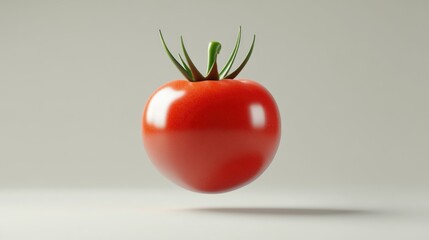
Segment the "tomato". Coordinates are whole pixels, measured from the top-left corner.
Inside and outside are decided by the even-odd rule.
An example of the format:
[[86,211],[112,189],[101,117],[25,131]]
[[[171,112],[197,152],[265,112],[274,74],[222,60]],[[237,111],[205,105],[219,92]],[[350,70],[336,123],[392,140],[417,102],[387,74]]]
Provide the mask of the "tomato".
[[174,64],[187,80],[175,80],[163,85],[152,94],[146,104],[143,114],[142,132],[145,147],[150,159],[161,172],[176,183],[188,189],[199,192],[212,193],[233,190],[250,182],[260,175],[268,166],[272,160],[278,147],[280,139],[280,115],[274,99],[264,87],[254,81],[241,79],[233,80],[245,66],[251,55],[255,41],[255,34],[248,54],[236,70],[229,73],[239,48],[241,36],[241,26],[233,52],[222,70],[218,72],[217,63],[217,57],[222,45],[217,41],[209,42],[207,72],[205,76],[200,73],[188,55],[182,37],[181,43],[186,62],[180,56],[180,62],[171,54],[160,31],[161,40],[168,55]]
[[191,82],[187,80],[178,80],[172,81],[162,86],[153,93],[146,104],[143,115],[143,138],[145,147],[150,159],[161,172],[176,183],[190,190],[201,192],[222,192],[235,189],[250,182],[261,174],[265,170],[272,160],[279,144],[280,136],[280,117],[276,103],[270,93],[258,83],[248,80],[236,80],[224,79],[220,81],[205,81]]

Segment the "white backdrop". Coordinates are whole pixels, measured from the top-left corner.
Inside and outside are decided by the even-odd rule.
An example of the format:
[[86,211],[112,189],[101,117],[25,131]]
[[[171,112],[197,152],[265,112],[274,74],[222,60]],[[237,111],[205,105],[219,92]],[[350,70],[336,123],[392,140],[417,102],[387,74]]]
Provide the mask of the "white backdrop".
[[426,186],[428,182],[429,103],[429,14],[429,1],[154,1],[8,1],[0,0],[0,188],[91,188],[176,187],[158,173],[147,158],[141,140],[141,114],[145,103],[152,91],[165,82],[182,77],[164,54],[157,32],[160,27],[172,51],[179,52],[179,36],[184,35],[190,53],[202,69],[206,61],[206,44],[213,39],[224,44],[219,61],[224,62],[233,47],[239,25],[243,26],[243,40],[237,63],[243,58],[254,33],[258,36],[253,56],[240,77],[256,80],[268,88],[276,99],[281,112],[283,132],[279,151],[270,168],[248,188],[278,187],[286,189],[307,187],[312,188],[337,187],[343,189],[358,187],[385,188]]

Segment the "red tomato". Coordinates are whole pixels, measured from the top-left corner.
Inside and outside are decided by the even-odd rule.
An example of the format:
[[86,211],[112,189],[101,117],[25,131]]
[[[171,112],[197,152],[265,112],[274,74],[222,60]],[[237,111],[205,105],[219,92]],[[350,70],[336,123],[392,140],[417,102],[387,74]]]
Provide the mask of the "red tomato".
[[150,159],[164,175],[183,187],[194,191],[212,193],[232,190],[251,182],[265,170],[272,160],[279,144],[280,136],[280,116],[275,101],[269,92],[258,83],[248,80],[236,80],[225,79],[218,81],[207,81],[191,82],[187,80],[175,80],[164,85],[155,91],[149,99],[144,109],[142,129],[144,144]]

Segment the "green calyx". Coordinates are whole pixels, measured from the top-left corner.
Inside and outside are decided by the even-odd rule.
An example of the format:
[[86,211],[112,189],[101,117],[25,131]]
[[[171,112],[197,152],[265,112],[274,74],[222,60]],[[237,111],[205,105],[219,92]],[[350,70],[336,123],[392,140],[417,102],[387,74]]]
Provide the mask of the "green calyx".
[[182,49],[185,59],[185,61],[179,53],[180,62],[172,55],[166,44],[160,29],[159,31],[160,37],[163,45],[169,57],[173,63],[179,70],[185,78],[192,82],[208,80],[233,79],[238,75],[247,63],[252,53],[255,41],[256,36],[254,35],[252,43],[249,51],[247,55],[243,61],[236,70],[230,73],[230,71],[235,59],[240,45],[241,37],[241,28],[240,26],[238,35],[235,46],[232,53],[227,62],[220,72],[218,71],[217,60],[217,56],[220,52],[221,48],[221,43],[214,41],[210,42],[208,48],[208,59],[206,76],[203,76],[195,66],[188,54],[184,44],[183,38],[181,36],[181,43]]

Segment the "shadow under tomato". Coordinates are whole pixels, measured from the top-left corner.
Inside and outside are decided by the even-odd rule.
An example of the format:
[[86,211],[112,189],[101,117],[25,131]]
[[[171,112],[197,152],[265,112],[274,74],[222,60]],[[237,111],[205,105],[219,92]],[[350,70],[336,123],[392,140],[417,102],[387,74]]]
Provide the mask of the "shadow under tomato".
[[359,209],[345,209],[323,208],[293,208],[271,207],[210,207],[208,208],[202,208],[188,209],[188,211],[199,213],[227,214],[240,215],[248,215],[271,216],[327,216],[350,215],[369,215],[382,214],[387,212],[379,210]]

